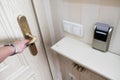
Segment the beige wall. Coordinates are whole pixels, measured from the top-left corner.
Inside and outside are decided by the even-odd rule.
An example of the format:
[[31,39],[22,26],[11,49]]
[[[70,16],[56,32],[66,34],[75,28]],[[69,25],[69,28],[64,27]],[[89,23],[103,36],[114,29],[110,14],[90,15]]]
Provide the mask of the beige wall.
[[[89,44],[92,44],[93,30],[94,24],[97,22],[103,22],[111,25],[114,26],[114,29],[111,41],[109,50],[115,53],[120,55],[120,36],[119,38],[120,30],[120,0],[50,0],[51,9],[52,15],[53,26],[55,34],[55,42],[56,42],[62,38],[64,36],[69,36],[69,35],[73,37]],[[69,34],[65,34],[63,31],[62,21],[65,20],[66,20],[81,24],[85,25],[84,26],[84,36],[82,38],[80,37],[73,36]],[[62,78],[64,79],[57,78],[57,80],[65,80],[69,79],[69,77],[68,73],[71,71],[73,71],[73,75],[77,78],[75,79],[80,79],[78,78],[80,74],[75,70],[70,69],[74,66],[72,64],[73,62],[69,60],[66,60],[66,58],[62,56],[59,56],[60,61],[60,65],[62,73]],[[90,78],[89,75],[86,75],[90,73],[86,72],[87,73],[81,75],[85,75],[85,77],[80,77],[83,78],[79,80],[83,80],[85,78]],[[99,79],[95,76],[97,74],[92,73],[93,75],[89,74],[91,75],[90,76],[94,78],[92,79]],[[88,80],[90,79],[86,79],[84,80]]]
[[109,50],[115,53],[120,55],[120,43],[119,45],[120,39],[119,35],[120,31],[120,0],[51,0],[51,5],[53,21],[53,25],[55,30],[56,41],[57,41],[64,35],[62,27],[62,20],[66,20],[71,21],[77,23],[83,24],[84,26],[84,36],[81,38],[77,38],[85,42],[90,44],[92,43],[93,29],[95,23],[97,22],[101,22],[109,24],[115,27],[114,28],[114,29],[110,45]]

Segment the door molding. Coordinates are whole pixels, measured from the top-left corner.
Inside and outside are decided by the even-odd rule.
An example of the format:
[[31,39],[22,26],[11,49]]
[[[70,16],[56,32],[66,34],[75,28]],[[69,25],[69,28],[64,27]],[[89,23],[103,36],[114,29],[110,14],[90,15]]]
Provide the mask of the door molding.
[[45,1],[39,0],[36,2],[36,0],[31,0],[33,7],[33,8],[35,15],[38,26],[40,31],[40,35],[42,36],[42,40],[43,44],[47,59],[48,59],[49,68],[50,68],[53,80],[62,80],[59,61],[59,56],[53,51],[52,51],[50,47],[55,43],[55,35],[52,21],[52,17],[50,16],[52,16],[50,10],[50,5],[49,0],[43,0]]
[[[31,2],[33,10],[35,17],[37,25],[38,26],[41,39],[41,43],[42,43],[45,54],[48,64],[51,75],[52,79],[53,80],[53,77],[51,69],[50,64],[46,50],[45,41],[44,42],[44,37],[43,36],[45,35],[42,35],[42,30],[40,26],[39,20],[37,14],[35,5],[34,0],[31,0]],[[49,33],[47,33],[48,35],[49,37]]]

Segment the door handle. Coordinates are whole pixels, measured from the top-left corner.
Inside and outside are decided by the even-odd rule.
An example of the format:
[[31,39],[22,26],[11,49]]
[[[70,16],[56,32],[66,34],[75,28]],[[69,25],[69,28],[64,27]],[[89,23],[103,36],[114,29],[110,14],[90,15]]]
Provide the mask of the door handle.
[[35,43],[36,39],[37,40],[36,36],[33,36],[33,35],[29,33],[25,33],[26,36],[32,39],[28,42],[30,43],[27,43],[27,47],[28,46],[32,44]]
[[33,56],[37,55],[38,52],[36,47],[35,42],[37,38],[34,36],[32,34],[27,21],[26,17],[24,16],[19,15],[17,18],[17,20],[21,29],[23,34],[25,38],[26,39],[30,40],[29,43],[25,44],[30,48],[30,50],[32,54],[33,55],[35,55]]

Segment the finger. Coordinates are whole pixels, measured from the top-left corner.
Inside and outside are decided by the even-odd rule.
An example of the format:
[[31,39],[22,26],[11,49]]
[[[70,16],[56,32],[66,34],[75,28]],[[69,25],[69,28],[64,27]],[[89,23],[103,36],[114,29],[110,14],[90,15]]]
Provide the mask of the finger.
[[26,43],[27,43],[31,40],[26,39],[25,42]]
[[28,45],[30,44],[26,43],[26,47],[30,46]]
[[28,46],[29,40],[27,39],[25,40],[24,41],[25,47],[28,47],[29,45]]
[[29,42],[30,41],[26,39],[25,41],[24,39],[24,42],[25,44]]

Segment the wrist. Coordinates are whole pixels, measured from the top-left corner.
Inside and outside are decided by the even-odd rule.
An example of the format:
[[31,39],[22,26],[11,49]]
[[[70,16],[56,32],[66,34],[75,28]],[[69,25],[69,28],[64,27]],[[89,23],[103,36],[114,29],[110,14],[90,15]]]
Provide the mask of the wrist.
[[18,52],[17,48],[15,44],[11,44],[10,47],[11,45],[14,49],[14,51],[12,55],[10,56],[17,54]]
[[10,51],[11,56],[12,56],[18,53],[18,51],[15,45],[13,44],[7,44],[9,45],[4,45],[9,47],[11,52]]

